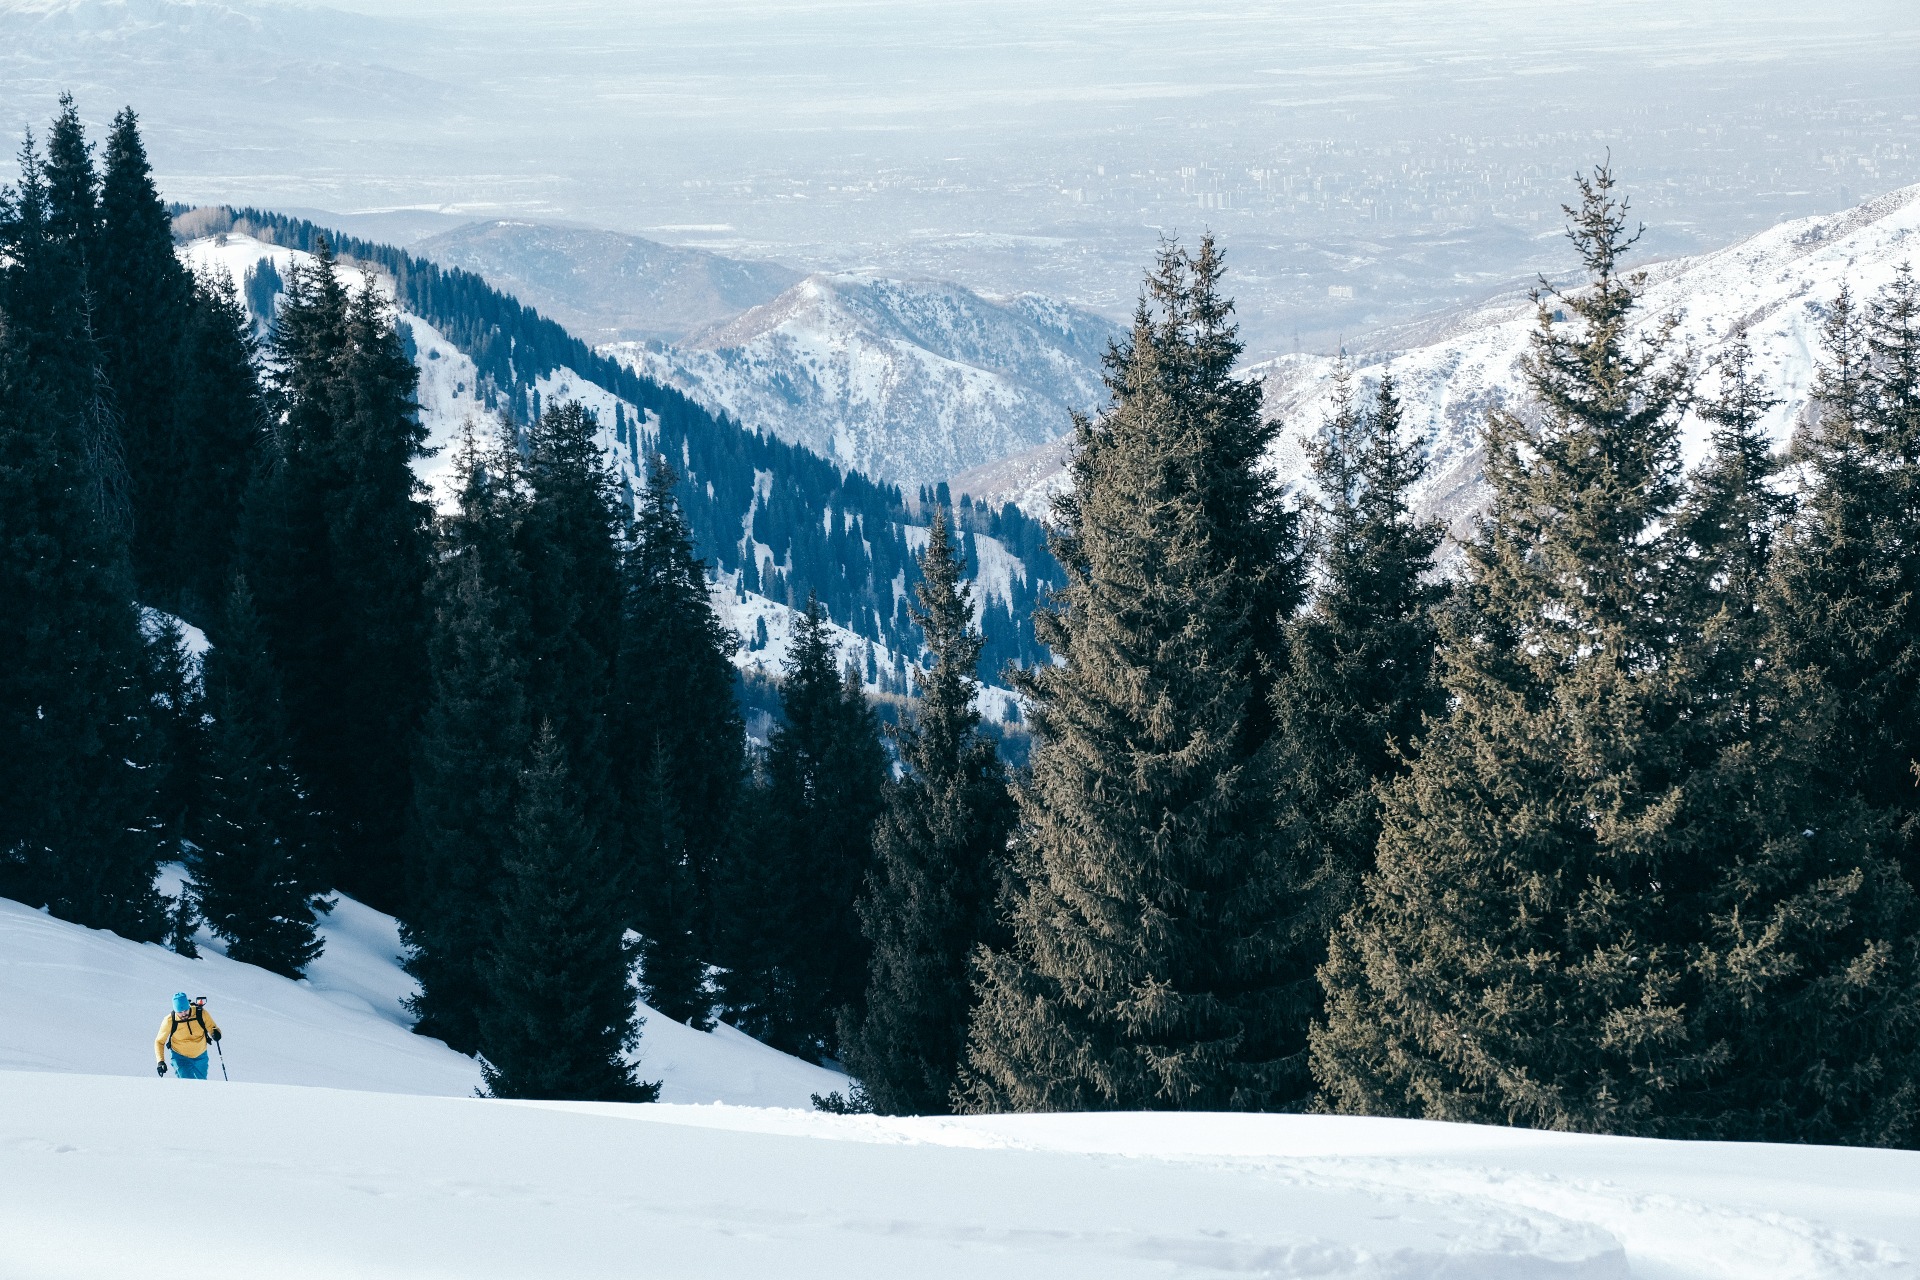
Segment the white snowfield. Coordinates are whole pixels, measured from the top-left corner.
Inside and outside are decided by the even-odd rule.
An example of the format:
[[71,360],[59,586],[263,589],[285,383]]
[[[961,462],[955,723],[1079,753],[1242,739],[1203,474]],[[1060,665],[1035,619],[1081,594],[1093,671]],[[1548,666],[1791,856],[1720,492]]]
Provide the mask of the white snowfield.
[[[709,1037],[651,1014],[641,1047],[643,1072],[667,1080],[663,1105],[537,1104],[475,1099],[475,1064],[406,1030],[393,921],[345,898],[327,924],[330,951],[299,984],[211,955],[192,961],[0,900],[0,1278],[26,1280],[136,1276],[184,1266],[216,1276],[273,1278],[778,1277],[1080,1278],[1251,1276],[1370,1280],[1809,1280],[1920,1277],[1920,1153],[1612,1139],[1430,1123],[1302,1116],[1124,1114],[928,1119],[829,1116],[801,1109],[806,1095],[845,1081],[725,1030]],[[185,1082],[152,1075],[151,1039],[174,989],[211,996],[233,1081]]]
[[[419,987],[399,966],[401,944],[395,919],[343,896],[322,925],[328,947],[300,983],[224,957],[203,927],[198,960],[65,922],[10,900],[0,902],[0,1070],[153,1077],[155,1036],[175,990],[209,997],[208,1009],[226,1034],[219,1049],[233,1081],[454,1096],[472,1095],[482,1082],[478,1062],[408,1030],[414,1022],[402,1002]],[[778,1052],[723,1024],[712,1033],[698,1032],[642,1005],[637,1006],[645,1021],[635,1060],[642,1078],[661,1081],[663,1100],[809,1107],[811,1094],[846,1089],[845,1077]],[[162,882],[170,890],[177,882],[177,870]]]

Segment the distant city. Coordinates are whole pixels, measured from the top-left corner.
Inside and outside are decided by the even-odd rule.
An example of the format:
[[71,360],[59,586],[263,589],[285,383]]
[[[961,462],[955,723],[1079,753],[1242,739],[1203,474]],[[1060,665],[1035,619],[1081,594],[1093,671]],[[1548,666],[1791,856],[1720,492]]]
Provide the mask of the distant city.
[[1160,236],[1215,230],[1227,248],[1250,357],[1392,341],[1391,329],[1566,269],[1558,213],[1575,170],[1611,156],[1648,232],[1638,251],[1654,257],[1712,248],[1785,219],[1836,210],[1920,179],[1920,9],[1904,0],[1840,0],[1814,7],[1777,0],[1625,0],[1606,6],[1371,0],[1332,5],[1165,6],[1144,0],[766,5],[727,0],[698,5],[337,0],[329,7],[179,0],[134,11],[105,0],[0,1],[0,125],[12,133],[46,120],[63,89],[101,120],[124,102],[143,102],[156,171],[179,198],[362,215],[363,230],[402,240],[489,216],[578,223],[812,269],[857,269],[948,278],[982,291],[1050,293],[1124,321]]

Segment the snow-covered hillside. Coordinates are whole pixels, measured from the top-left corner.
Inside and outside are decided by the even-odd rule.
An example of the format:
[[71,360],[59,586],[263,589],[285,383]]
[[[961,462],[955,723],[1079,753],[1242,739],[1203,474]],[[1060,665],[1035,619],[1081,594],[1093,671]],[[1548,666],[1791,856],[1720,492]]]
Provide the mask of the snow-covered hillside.
[[992,508],[1011,502],[1033,518],[1044,521],[1048,518],[1053,495],[1069,482],[1065,468],[1072,436],[1064,436],[1012,455],[967,469],[951,477],[951,490],[955,495],[966,494]]
[[[185,1230],[196,1265],[220,1275],[323,1278],[732,1277],[1102,1279],[1238,1275],[1349,1280],[1912,1280],[1920,1277],[1920,1152],[1616,1139],[1433,1123],[1316,1116],[1117,1114],[908,1119],[817,1114],[807,1095],[845,1087],[845,1078],[776,1053],[725,1027],[704,1035],[647,1010],[638,1066],[665,1085],[661,1104],[519,1103],[475,1098],[476,1064],[407,1030],[394,921],[344,898],[324,924],[328,951],[299,984],[206,952],[196,961],[0,901],[0,1216],[7,1233],[0,1273],[10,1280],[56,1280],[149,1274]],[[209,996],[231,1081],[190,1082],[153,1076],[151,1040],[175,989]]]
[[1091,409],[1103,399],[1099,362],[1116,327],[1090,312],[1031,294],[993,300],[948,283],[835,274],[811,276],[771,301],[702,336],[672,346],[634,343],[610,345],[608,352],[706,405],[881,479],[912,485],[936,482],[966,468],[1040,444],[1066,432],[1070,411]]
[[1367,1280],[1895,1280],[1914,1277],[1920,1250],[1920,1153],[1608,1139],[1424,1123],[1307,1116],[1069,1115],[942,1120],[847,1117],[736,1107],[538,1103],[0,1070],[0,1218],[7,1226],[3,1273],[18,1280],[145,1275],[185,1266],[219,1276],[285,1278],[715,1278],[1115,1280],[1242,1276]]
[[[1715,388],[1711,360],[1744,331],[1754,352],[1754,370],[1780,400],[1764,422],[1776,442],[1783,444],[1808,407],[1827,309],[1844,285],[1863,301],[1887,283],[1900,265],[1920,259],[1920,187],[1908,187],[1837,215],[1789,221],[1715,253],[1652,264],[1638,324],[1647,332],[1669,315],[1678,317],[1676,348],[1691,348],[1709,396]],[[1362,358],[1355,387],[1369,395],[1382,371],[1391,370],[1404,400],[1408,425],[1432,439],[1433,468],[1421,496],[1424,508],[1456,520],[1477,507],[1480,495],[1479,427],[1490,406],[1516,406],[1525,396],[1519,368],[1537,319],[1529,301],[1508,299],[1463,315],[1424,342]],[[1332,410],[1334,361],[1324,357],[1286,357],[1255,368],[1266,379],[1268,411],[1288,427],[1273,459],[1281,474],[1293,479],[1307,470],[1302,443]],[[1688,461],[1704,456],[1708,433],[1703,421],[1692,415],[1684,426]]]
[[[475,364],[425,320],[402,310],[397,317],[411,336],[421,377],[418,393],[421,420],[428,429],[428,454],[415,467],[439,506],[451,501],[450,480],[455,450],[464,422],[486,423],[491,416],[480,397]],[[267,261],[284,281],[296,266],[310,261],[310,255],[239,234],[226,234],[193,239],[179,254],[195,271],[230,280],[245,302],[244,285],[249,275]],[[348,288],[358,290],[366,282],[367,272],[350,260],[338,266],[338,274]],[[375,272],[375,284],[391,302],[393,295],[391,280]],[[612,398],[603,396],[602,414],[610,440]],[[257,316],[263,327],[272,317]]]
[[[493,416],[479,397],[475,363],[422,317],[403,310],[396,315],[411,337],[420,378],[418,393],[421,420],[428,428],[428,453],[415,467],[436,503],[443,506],[453,499],[451,480],[456,447],[467,422],[485,429]],[[741,640],[734,661],[743,669],[778,674],[797,613],[786,604],[743,589],[736,573],[713,584],[712,597],[720,616]],[[595,412],[601,424],[601,444],[621,481],[633,492],[644,486],[642,454],[616,440],[614,426],[617,405],[626,419],[658,427],[656,418],[564,366],[536,381],[543,404],[577,399]],[[196,270],[229,279],[241,291],[248,275],[268,261],[283,279],[311,256],[236,233],[198,238],[182,248],[181,256]],[[974,541],[982,565],[976,590],[976,607],[1009,599],[1012,578],[1025,579],[1024,568],[994,539],[981,535]],[[869,647],[875,656],[873,688],[882,683],[878,676],[915,661],[915,655],[895,655],[883,645],[873,646],[843,626],[831,628],[843,662],[852,662],[866,675]],[[983,709],[992,717],[1003,718],[1012,694],[998,689],[983,693]],[[348,288],[359,289],[366,280],[365,268],[348,260],[337,269]],[[375,285],[392,300],[392,280],[375,271]],[[772,550],[761,545],[756,550],[764,562],[772,563]]]
[[[1706,396],[1715,391],[1712,361],[1742,330],[1749,336],[1756,372],[1781,401],[1765,418],[1775,442],[1783,443],[1807,410],[1827,308],[1844,284],[1862,301],[1886,284],[1902,264],[1920,264],[1920,186],[1901,189],[1841,214],[1786,222],[1715,253],[1651,264],[1639,324],[1648,331],[1669,314],[1679,317],[1675,349],[1691,348]],[[1507,297],[1420,328],[1417,334],[1370,353],[1356,342],[1354,392],[1370,396],[1384,370],[1396,378],[1409,427],[1430,437],[1433,466],[1418,498],[1422,509],[1454,520],[1456,533],[1481,499],[1478,432],[1489,407],[1518,405],[1525,397],[1519,367],[1536,320],[1535,307],[1525,298]],[[1248,373],[1265,381],[1266,412],[1284,425],[1270,461],[1283,480],[1298,481],[1308,471],[1304,445],[1334,409],[1336,361],[1329,357],[1300,354],[1252,365]],[[1016,501],[1037,515],[1064,480],[1059,446],[1039,448],[956,477],[955,488],[995,501]],[[1706,451],[1705,422],[1691,415],[1685,425],[1685,447],[1690,463]]]
[[[477,1062],[414,1033],[403,1001],[419,989],[399,965],[402,946],[394,919],[344,896],[321,926],[327,948],[300,983],[227,959],[204,927],[197,938],[202,957],[190,960],[157,945],[133,943],[0,898],[0,1053],[0,1070],[152,1077],[154,1035],[175,990],[209,996],[209,1008],[223,1029],[225,1065],[234,1081],[451,1096],[470,1096],[482,1081]],[[663,1101],[807,1107],[811,1094],[846,1088],[844,1077],[768,1048],[724,1023],[704,1034],[635,1002],[645,1023],[634,1058],[642,1078],[661,1081]]]

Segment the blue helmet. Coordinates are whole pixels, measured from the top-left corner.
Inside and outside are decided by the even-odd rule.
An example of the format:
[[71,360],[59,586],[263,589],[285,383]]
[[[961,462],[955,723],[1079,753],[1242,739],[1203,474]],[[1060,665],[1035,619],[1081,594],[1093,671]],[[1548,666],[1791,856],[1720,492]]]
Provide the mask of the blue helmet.
[[183,992],[176,992],[173,996],[172,1001],[174,1012],[182,1014],[188,1012],[190,1007],[189,997]]

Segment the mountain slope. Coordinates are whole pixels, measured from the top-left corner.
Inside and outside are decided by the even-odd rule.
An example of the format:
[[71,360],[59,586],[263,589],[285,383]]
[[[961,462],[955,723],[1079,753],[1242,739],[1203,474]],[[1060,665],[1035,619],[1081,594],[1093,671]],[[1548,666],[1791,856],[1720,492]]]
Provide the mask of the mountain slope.
[[973,466],[1052,440],[1066,433],[1073,410],[1090,410],[1104,399],[1099,360],[1119,329],[1101,316],[1032,294],[991,300],[955,284],[847,274],[816,274],[726,324],[675,345],[628,343],[607,348],[635,368],[720,412],[877,477],[905,485],[931,484]]
[[[673,463],[682,481],[676,493],[717,588],[739,601],[762,600],[771,608],[793,610],[813,594],[859,649],[869,643],[912,662],[922,640],[905,607],[919,575],[912,548],[930,513],[898,489],[700,407],[678,391],[592,350],[557,324],[463,269],[450,269],[392,247],[334,235],[344,271],[358,281],[369,271],[396,304],[421,374],[422,417],[439,452],[419,465],[430,485],[443,486],[460,424],[508,415],[522,422],[557,400],[579,399],[599,415],[602,445],[630,493],[641,488],[646,453],[656,449]],[[974,560],[990,566],[1009,556],[1019,571],[992,572],[981,579],[982,626],[988,641],[981,669],[990,677],[1007,664],[1046,660],[1030,626],[1033,603],[1058,578],[1040,526],[1016,509],[975,506],[958,512]],[[182,214],[175,227],[198,235],[180,251],[192,262],[225,272],[238,288],[263,257],[282,275],[315,245],[323,229],[276,214],[214,207]]]
[[699,328],[722,322],[772,299],[803,278],[800,273],[773,263],[739,260],[695,249],[681,248],[611,231],[500,220],[474,223],[433,235],[412,245],[416,251],[445,265],[467,269],[533,306],[592,344],[623,340],[677,340]]
[[[1872,296],[1904,263],[1920,263],[1920,186],[1903,188],[1842,213],[1786,222],[1713,253],[1650,264],[1638,326],[1648,333],[1670,315],[1677,319],[1676,348],[1691,348],[1707,396],[1716,390],[1711,361],[1741,332],[1748,334],[1756,372],[1780,402],[1763,420],[1775,443],[1783,444],[1808,411],[1826,309],[1844,285],[1861,301]],[[1448,517],[1458,535],[1483,498],[1478,432],[1490,407],[1522,405],[1526,392],[1520,369],[1536,320],[1535,306],[1524,298],[1508,296],[1391,336],[1375,352],[1356,357],[1355,393],[1371,396],[1382,371],[1391,371],[1400,389],[1407,425],[1430,439],[1433,468],[1415,497],[1421,509]],[[1268,459],[1281,479],[1300,483],[1309,471],[1304,445],[1334,410],[1336,360],[1299,354],[1252,365],[1246,374],[1264,381],[1266,413],[1284,428]],[[1040,448],[957,477],[954,487],[996,503],[1015,501],[1035,516],[1043,515],[1047,497],[1066,481],[1058,448]],[[1701,459],[1707,447],[1707,424],[1692,414],[1683,425],[1688,463]]]
[[[226,958],[204,927],[198,936],[199,960],[64,921],[0,898],[0,1001],[9,1013],[0,1023],[0,1070],[153,1077],[153,1038],[175,990],[209,997],[209,1008],[225,1033],[220,1052],[233,1081],[460,1097],[471,1096],[482,1080],[477,1062],[409,1030],[413,1023],[402,1002],[419,988],[398,964],[402,948],[396,920],[344,896],[320,925],[327,949],[299,983]],[[645,1023],[635,1056],[642,1078],[662,1080],[664,1101],[807,1107],[811,1094],[845,1087],[844,1077],[772,1050],[724,1024],[705,1034],[658,1014],[636,1000]],[[178,892],[177,868],[168,888]]]
[[[1650,264],[1638,327],[1647,334],[1669,316],[1677,319],[1676,348],[1692,348],[1705,394],[1713,393],[1712,360],[1744,331],[1753,349],[1755,373],[1780,401],[1762,423],[1777,444],[1783,444],[1808,411],[1826,310],[1844,285],[1864,300],[1884,285],[1900,265],[1920,258],[1920,185],[1896,191],[1841,214],[1789,221],[1714,253]],[[1479,429],[1489,407],[1519,405],[1526,397],[1520,369],[1537,317],[1530,301],[1506,299],[1458,316],[1426,340],[1364,358],[1355,382],[1368,395],[1382,371],[1391,371],[1400,389],[1409,426],[1430,436],[1434,467],[1418,498],[1423,508],[1458,521],[1481,502]],[[1267,409],[1288,426],[1273,459],[1282,476],[1304,476],[1307,459],[1301,444],[1332,410],[1334,361],[1324,357],[1287,357],[1253,368],[1265,380]],[[1707,449],[1708,426],[1692,414],[1683,425],[1688,463],[1699,461]]]

